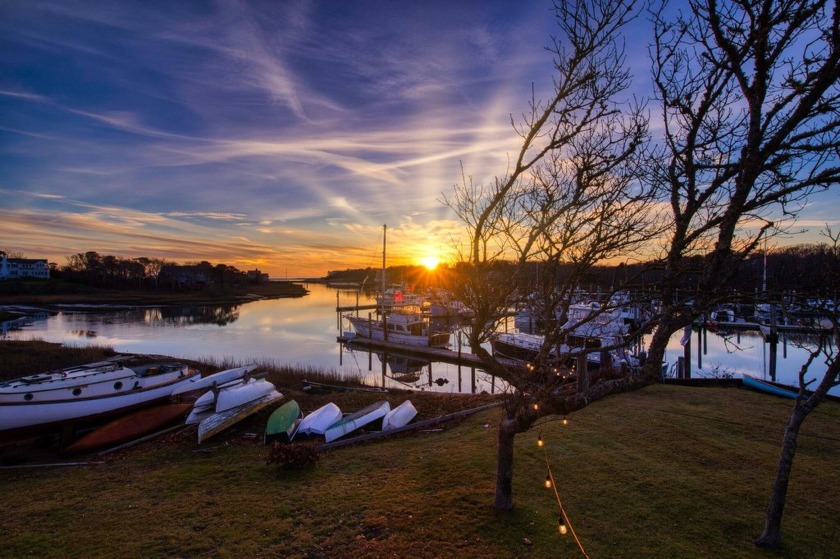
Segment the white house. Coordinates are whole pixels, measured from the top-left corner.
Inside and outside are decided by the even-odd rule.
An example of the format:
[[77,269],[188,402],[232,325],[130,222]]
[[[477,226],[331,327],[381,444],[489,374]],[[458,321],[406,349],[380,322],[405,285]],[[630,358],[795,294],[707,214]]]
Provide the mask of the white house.
[[46,259],[7,258],[6,252],[0,251],[0,280],[21,278],[28,277],[44,279],[49,279],[49,267]]

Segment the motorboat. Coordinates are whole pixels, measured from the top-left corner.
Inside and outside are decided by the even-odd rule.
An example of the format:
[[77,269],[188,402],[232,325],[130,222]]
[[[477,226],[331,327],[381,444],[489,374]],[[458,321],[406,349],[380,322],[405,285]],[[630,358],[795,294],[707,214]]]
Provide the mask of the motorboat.
[[384,315],[384,318],[367,318],[350,315],[346,316],[353,328],[357,336],[400,344],[419,346],[438,347],[448,346],[450,342],[450,333],[445,331],[432,331],[431,324],[422,313],[409,311],[393,311]]
[[82,422],[116,415],[168,401],[173,392],[201,377],[201,373],[184,364],[175,362],[157,362],[134,365],[126,364],[120,360],[105,361],[27,376],[0,383],[0,440],[60,426],[69,422]]

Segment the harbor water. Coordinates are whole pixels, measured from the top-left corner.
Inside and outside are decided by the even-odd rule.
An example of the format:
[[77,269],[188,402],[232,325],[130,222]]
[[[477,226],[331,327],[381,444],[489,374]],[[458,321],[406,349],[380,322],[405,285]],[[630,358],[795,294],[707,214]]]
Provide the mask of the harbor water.
[[[253,361],[330,372],[375,386],[399,387],[440,392],[500,392],[505,386],[482,371],[469,367],[345,348],[336,339],[350,327],[336,312],[336,305],[369,305],[375,302],[350,290],[339,290],[319,284],[308,284],[309,295],[299,298],[263,300],[234,305],[135,307],[99,311],[66,306],[57,311],[39,313],[36,318],[5,326],[1,335],[6,339],[41,340],[79,346],[97,345],[110,347],[119,352],[163,355],[186,359],[212,360],[218,363],[246,364]],[[771,352],[773,348],[758,331],[745,330],[728,332],[696,331],[691,334],[690,364],[692,377],[735,376],[746,374],[790,384],[796,383],[798,371],[814,344],[807,336],[781,333],[774,358]],[[668,372],[673,375],[678,359],[684,355],[683,331],[672,336],[666,356]],[[818,358],[811,368],[809,379],[823,372],[824,362]],[[458,331],[452,334],[452,349],[458,349]],[[831,393],[840,394],[836,387]]]

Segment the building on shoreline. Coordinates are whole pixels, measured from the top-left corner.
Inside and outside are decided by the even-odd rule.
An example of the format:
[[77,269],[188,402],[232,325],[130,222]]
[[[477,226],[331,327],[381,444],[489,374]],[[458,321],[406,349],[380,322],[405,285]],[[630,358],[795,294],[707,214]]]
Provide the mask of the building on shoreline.
[[49,279],[50,275],[47,259],[8,258],[5,252],[0,251],[0,280],[13,279],[28,278]]

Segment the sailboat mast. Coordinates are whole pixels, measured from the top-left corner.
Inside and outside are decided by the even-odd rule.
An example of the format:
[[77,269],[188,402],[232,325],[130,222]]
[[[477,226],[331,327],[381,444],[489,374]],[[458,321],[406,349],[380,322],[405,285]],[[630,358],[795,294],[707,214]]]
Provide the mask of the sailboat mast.
[[386,287],[386,247],[387,229],[387,225],[383,224],[383,239],[382,262],[382,269],[381,278],[382,282],[381,289],[384,298]]

